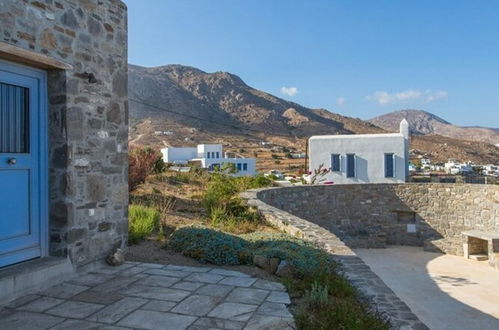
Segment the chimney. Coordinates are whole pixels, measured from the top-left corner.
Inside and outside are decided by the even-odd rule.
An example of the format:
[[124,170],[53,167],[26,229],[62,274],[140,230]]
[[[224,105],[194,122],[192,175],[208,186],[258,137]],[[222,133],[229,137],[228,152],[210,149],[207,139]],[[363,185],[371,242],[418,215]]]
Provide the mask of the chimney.
[[400,123],[400,134],[401,134],[407,139],[409,139],[409,135],[410,133],[409,129],[409,125],[408,121],[404,118]]

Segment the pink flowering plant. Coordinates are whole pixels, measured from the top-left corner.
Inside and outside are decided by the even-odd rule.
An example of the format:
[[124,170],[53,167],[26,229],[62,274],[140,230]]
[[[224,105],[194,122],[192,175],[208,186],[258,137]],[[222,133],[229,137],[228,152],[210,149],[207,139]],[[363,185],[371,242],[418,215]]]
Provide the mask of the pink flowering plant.
[[325,176],[332,171],[331,170],[330,168],[326,168],[325,169],[324,164],[320,164],[318,168],[313,170],[313,175],[311,172],[311,176],[310,183],[313,184],[320,184],[325,182],[326,180]]

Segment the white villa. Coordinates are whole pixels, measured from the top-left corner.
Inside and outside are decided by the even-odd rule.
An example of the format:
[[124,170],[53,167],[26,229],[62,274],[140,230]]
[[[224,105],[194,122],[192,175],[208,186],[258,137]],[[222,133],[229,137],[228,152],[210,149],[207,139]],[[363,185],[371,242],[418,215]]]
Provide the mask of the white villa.
[[164,163],[182,164],[186,164],[191,161],[198,161],[201,163],[201,167],[209,170],[213,170],[217,167],[221,167],[228,162],[234,164],[237,171],[234,175],[239,176],[256,174],[256,160],[253,158],[240,158],[233,156],[233,153],[223,153],[223,148],[221,144],[201,144],[196,147],[169,147],[161,149]]
[[473,167],[468,163],[461,163],[451,160],[444,164],[445,173],[455,175],[459,174],[463,174],[472,173],[473,171]]
[[398,183],[405,182],[408,174],[409,148],[409,125],[405,119],[400,122],[400,129],[399,133],[382,134],[336,135],[312,136],[309,140],[309,167],[312,174],[321,167],[331,170],[322,178],[327,182],[338,184],[365,183]]

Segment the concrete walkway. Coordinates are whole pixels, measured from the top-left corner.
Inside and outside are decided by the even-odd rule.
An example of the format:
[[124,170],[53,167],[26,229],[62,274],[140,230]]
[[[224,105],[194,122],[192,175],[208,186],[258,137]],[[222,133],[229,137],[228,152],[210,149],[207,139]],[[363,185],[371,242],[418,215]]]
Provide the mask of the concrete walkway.
[[356,249],[356,253],[411,309],[430,329],[499,329],[499,272],[489,267],[486,263],[467,260],[461,257],[425,252],[422,248],[397,246],[384,249]]
[[242,273],[216,268],[195,267],[128,262],[119,267],[106,266],[35,294],[28,295],[0,308],[0,329],[155,329],[294,329],[293,319],[287,308],[290,300],[282,284],[254,278]]

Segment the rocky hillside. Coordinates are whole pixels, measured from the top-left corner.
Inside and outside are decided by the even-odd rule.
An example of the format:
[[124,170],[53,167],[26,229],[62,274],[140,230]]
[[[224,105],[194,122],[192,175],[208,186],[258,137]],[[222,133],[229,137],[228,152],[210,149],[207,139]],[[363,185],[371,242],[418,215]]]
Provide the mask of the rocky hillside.
[[485,142],[495,144],[499,143],[499,129],[495,128],[475,127],[462,127],[454,125],[443,119],[431,113],[421,110],[400,110],[370,119],[369,122],[386,130],[394,130],[404,117],[408,120],[412,133],[419,135],[436,134],[456,139]]
[[[244,83],[238,76],[225,72],[207,73],[195,68],[178,65],[172,65],[150,68],[129,65],[129,82],[130,116],[135,119],[154,118],[167,118],[188,126],[209,131],[239,134],[244,133],[258,133],[288,136],[309,136],[315,134],[343,134],[375,131],[380,129],[360,120],[348,119],[355,122],[347,124],[351,129],[346,128],[342,116],[334,117],[327,111],[313,110],[252,88]],[[155,107],[147,106],[140,103],[147,103]]]
[[[398,131],[399,118],[394,126],[387,126],[378,122],[383,128],[366,121],[333,113],[325,109],[311,109],[250,87],[238,76],[224,72],[207,73],[195,68],[179,65],[169,65],[151,68],[129,65],[129,93],[130,137],[131,143],[158,147],[170,145],[177,146],[190,146],[200,143],[223,143],[228,151],[237,151],[244,149],[246,153],[241,154],[252,157],[257,153],[268,158],[269,166],[277,165],[269,150],[263,150],[259,142],[266,141],[289,147],[298,152],[303,152],[308,137],[312,135],[325,134],[347,134],[380,133],[388,131]],[[435,159],[444,160],[451,158],[481,162],[497,162],[499,158],[499,148],[485,144],[473,147],[461,140],[434,136],[415,136],[411,147],[421,154],[434,155]],[[429,133],[432,128],[415,125],[422,132]],[[281,166],[292,166],[285,160],[281,160]],[[446,122],[434,116],[433,122]],[[259,164],[263,163],[265,159],[259,159]],[[300,165],[304,162],[296,160]]]

